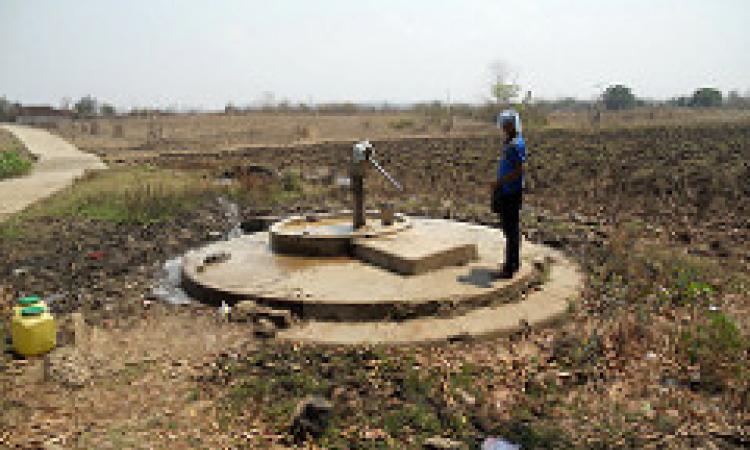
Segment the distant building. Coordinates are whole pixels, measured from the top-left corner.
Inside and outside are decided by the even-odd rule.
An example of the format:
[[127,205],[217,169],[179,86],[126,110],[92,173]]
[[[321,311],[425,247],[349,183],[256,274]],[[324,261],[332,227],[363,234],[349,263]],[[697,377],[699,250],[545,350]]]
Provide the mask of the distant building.
[[22,124],[42,126],[56,126],[63,122],[70,121],[73,116],[73,111],[58,109],[45,105],[37,106],[20,106],[17,111],[16,122]]

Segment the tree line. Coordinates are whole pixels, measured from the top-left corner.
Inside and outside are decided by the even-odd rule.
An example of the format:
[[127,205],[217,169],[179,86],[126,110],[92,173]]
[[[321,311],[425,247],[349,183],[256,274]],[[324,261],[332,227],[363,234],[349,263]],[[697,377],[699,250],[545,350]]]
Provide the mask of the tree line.
[[[669,106],[702,108],[711,107],[719,107],[723,106],[737,108],[746,108],[750,107],[750,96],[743,96],[736,90],[730,91],[725,99],[720,90],[712,87],[702,87],[695,90],[691,95],[675,97],[665,102]],[[624,85],[617,84],[607,87],[602,95],[602,102],[607,110],[619,110],[628,109],[647,104],[647,101],[637,98],[630,88]]]
[[[115,116],[116,110],[112,104],[105,102],[101,102],[91,95],[81,97],[70,110],[66,105],[61,108],[62,111],[70,111],[73,117],[80,118],[90,118],[100,116]],[[23,105],[17,102],[11,102],[4,96],[0,98],[0,121],[14,121],[16,117],[23,113]]]
[[[661,105],[702,108],[711,107],[750,108],[750,93],[743,96],[736,90],[730,91],[725,97],[719,89],[711,87],[698,88],[690,95],[678,96],[666,101],[652,101],[637,97],[631,88],[622,84],[614,84],[604,90],[599,100],[591,101],[568,98],[554,100],[532,99],[531,92],[526,92],[523,99],[518,100],[521,90],[519,85],[509,82],[498,75],[491,87],[491,102],[479,105],[453,103],[449,105],[439,101],[419,103],[410,105],[396,105],[385,103],[378,105],[362,105],[351,103],[345,103],[318,105],[292,104],[284,102],[275,105],[270,104],[255,108],[250,107],[240,108],[228,104],[224,111],[227,114],[259,111],[266,112],[288,112],[328,114],[346,114],[400,111],[411,110],[433,114],[450,106],[452,113],[460,115],[494,117],[494,112],[511,105],[518,108],[526,108],[532,111],[534,107],[543,107],[547,110],[564,110],[587,109],[601,105],[608,110],[624,110],[647,105]],[[117,112],[112,104],[100,101],[90,94],[82,97],[70,107],[63,106],[63,110],[69,111],[74,118],[89,118],[101,116],[114,116]],[[13,121],[22,111],[22,105],[0,97],[0,121]],[[165,113],[169,110],[152,110],[133,108],[128,113],[132,115],[144,115],[148,113]]]

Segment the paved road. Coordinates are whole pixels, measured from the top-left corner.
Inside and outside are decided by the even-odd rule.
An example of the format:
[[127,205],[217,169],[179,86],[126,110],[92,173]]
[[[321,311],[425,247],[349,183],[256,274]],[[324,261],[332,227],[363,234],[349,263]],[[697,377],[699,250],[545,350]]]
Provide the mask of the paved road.
[[27,176],[0,181],[0,221],[24,209],[31,204],[52,194],[70,185],[87,170],[105,169],[106,165],[96,156],[79,151],[76,147],[61,138],[41,129],[18,125],[4,124],[0,126],[11,132],[25,144],[26,148],[39,158],[32,170]]

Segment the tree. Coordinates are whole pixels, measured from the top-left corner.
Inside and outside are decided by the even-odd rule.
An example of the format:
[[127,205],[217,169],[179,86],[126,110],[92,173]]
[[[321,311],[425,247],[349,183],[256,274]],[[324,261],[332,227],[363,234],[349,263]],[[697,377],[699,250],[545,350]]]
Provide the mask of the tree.
[[623,85],[611,85],[603,92],[603,101],[607,110],[620,110],[633,108],[636,104],[636,96],[632,93],[630,88]]
[[750,92],[743,97],[741,93],[737,90],[733,90],[728,93],[725,103],[728,106],[734,108],[747,108],[750,104]]
[[492,80],[490,92],[492,96],[497,104],[508,104],[520,94],[520,85],[511,82],[511,71],[509,67],[505,62],[499,60],[494,62],[490,65],[490,69]]
[[722,105],[722,93],[718,89],[712,88],[699,88],[694,93],[691,100],[691,106],[698,107],[716,107]]
[[15,109],[12,103],[8,101],[5,97],[0,97],[0,121],[10,121],[14,117],[15,113]]
[[77,116],[82,117],[91,117],[97,114],[98,109],[98,105],[97,100],[93,97],[89,95],[83,97],[74,105],[74,109]]
[[100,108],[100,113],[105,116],[114,116],[116,112],[114,106],[108,103],[103,103]]

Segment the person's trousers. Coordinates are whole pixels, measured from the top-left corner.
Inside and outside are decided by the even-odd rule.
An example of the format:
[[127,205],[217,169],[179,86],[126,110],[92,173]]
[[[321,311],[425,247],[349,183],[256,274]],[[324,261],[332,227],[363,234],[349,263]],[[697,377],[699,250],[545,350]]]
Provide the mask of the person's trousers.
[[521,242],[520,221],[520,211],[522,204],[522,192],[504,195],[503,198],[501,214],[502,228],[506,238],[505,261],[505,269],[515,272],[520,268],[520,246]]

